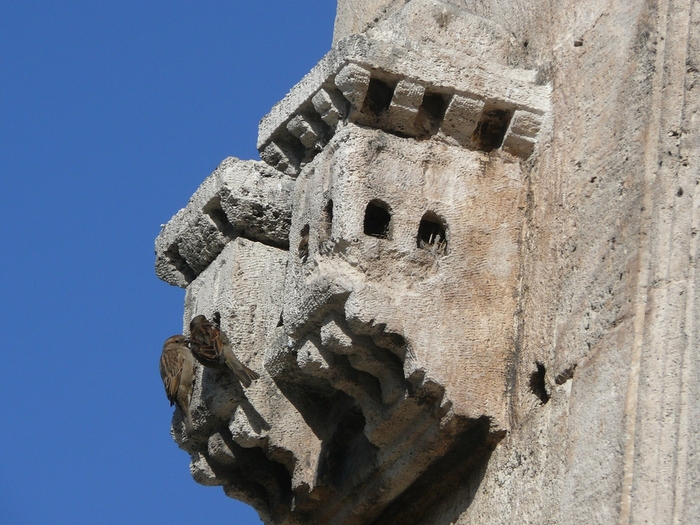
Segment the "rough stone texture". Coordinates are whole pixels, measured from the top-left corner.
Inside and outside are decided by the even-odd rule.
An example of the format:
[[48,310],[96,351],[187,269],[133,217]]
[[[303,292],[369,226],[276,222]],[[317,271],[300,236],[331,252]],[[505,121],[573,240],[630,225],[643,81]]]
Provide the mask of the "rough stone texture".
[[335,44],[340,40],[352,34],[361,34],[391,13],[401,8],[405,4],[405,0],[337,0],[337,11],[334,30],[333,43]]
[[[512,68],[505,63],[503,46],[508,40],[499,33],[497,52],[486,53],[493,48],[482,46],[485,52],[478,58],[446,48],[424,36],[430,26],[424,20],[432,21],[436,28],[444,22],[432,2],[413,1],[399,17],[386,27],[381,24],[367,35],[354,35],[340,41],[260,122],[257,146],[262,160],[288,175],[295,176],[319,153],[337,131],[347,122],[423,139],[432,137],[473,149],[488,151],[506,147],[510,153],[526,158],[532,153],[549,107],[550,87],[539,82],[537,71]],[[493,24],[474,24],[471,16],[466,24],[460,24],[460,33],[470,34],[476,42],[494,34]],[[313,138],[307,143],[300,139],[305,131],[299,128],[299,121],[318,123]],[[396,31],[388,30],[397,25],[416,38],[409,40],[405,36],[397,42]],[[461,19],[450,11],[444,20]]]
[[230,240],[242,236],[275,246],[287,247],[291,216],[293,180],[260,162],[242,161],[229,156],[202,184],[192,197],[186,207],[180,210],[163,228],[156,240],[156,273],[158,277],[175,286],[185,287],[215,259]]
[[243,180],[263,172],[249,203],[280,212],[281,224],[221,206],[231,224],[254,235],[227,234],[204,209],[223,189],[240,196],[248,183],[223,184],[213,175],[164,229],[157,242],[157,274],[172,284],[188,287],[184,323],[200,312],[220,321],[241,359],[263,376],[244,392],[227,374],[199,368],[193,402],[194,434],[186,437],[180,412],[173,419],[175,440],[192,455],[193,476],[255,506],[266,523],[402,524],[611,523],[700,523],[700,382],[697,253],[700,222],[700,63],[700,8],[696,1],[619,2],[577,1],[533,5],[522,0],[339,1],[333,49],[261,122],[258,144],[266,164],[225,160]]

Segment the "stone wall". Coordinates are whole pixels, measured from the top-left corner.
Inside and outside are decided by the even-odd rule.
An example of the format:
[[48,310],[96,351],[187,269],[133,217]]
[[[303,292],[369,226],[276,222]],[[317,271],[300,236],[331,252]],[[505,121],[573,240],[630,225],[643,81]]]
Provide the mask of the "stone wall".
[[688,523],[700,521],[698,298],[695,291],[700,197],[699,79],[700,11],[697,2],[620,2],[426,1],[339,0],[333,50],[262,120],[258,140],[262,162],[227,159],[165,227],[156,242],[158,276],[186,289],[185,332],[193,315],[205,314],[227,333],[238,356],[262,376],[246,391],[226,372],[198,367],[192,404],[195,431],[187,435],[179,410],[172,421],[175,439],[192,457],[192,476],[256,507],[265,523],[403,524],[496,523]]

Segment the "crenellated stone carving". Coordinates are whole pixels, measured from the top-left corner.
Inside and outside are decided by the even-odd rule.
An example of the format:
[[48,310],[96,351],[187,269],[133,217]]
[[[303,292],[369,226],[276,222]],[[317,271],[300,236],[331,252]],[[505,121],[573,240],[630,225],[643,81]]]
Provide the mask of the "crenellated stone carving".
[[[426,44],[408,48],[354,34],[340,42],[260,123],[258,143],[261,159],[286,174],[293,176],[319,152],[343,123],[349,122],[417,138],[434,137],[439,140],[454,141],[467,148],[488,151],[500,148],[525,160],[532,154],[549,102],[549,86],[537,84],[535,72],[516,70],[494,64],[487,64],[468,56],[444,57],[444,51]],[[451,67],[445,68],[445,61],[450,59]]]

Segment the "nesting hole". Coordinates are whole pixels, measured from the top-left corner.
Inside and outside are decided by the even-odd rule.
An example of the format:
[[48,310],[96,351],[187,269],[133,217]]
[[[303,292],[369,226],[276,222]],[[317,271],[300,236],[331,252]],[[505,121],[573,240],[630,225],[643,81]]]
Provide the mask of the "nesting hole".
[[387,204],[379,200],[372,200],[367,206],[365,213],[364,224],[364,234],[380,238],[388,238],[389,234],[389,229],[391,218],[391,214]]
[[444,117],[447,106],[446,101],[442,94],[436,93],[426,92],[424,96],[418,112],[417,122],[423,133],[429,136],[434,134],[438,131],[440,124]]
[[484,151],[489,152],[500,147],[507,131],[513,113],[511,109],[491,108],[486,107],[482,113],[481,118],[471,138],[478,148]]
[[394,92],[395,86],[392,86],[381,80],[373,78],[371,78],[369,82],[367,94],[363,106],[363,112],[368,112],[376,116],[380,115],[389,109]]
[[429,250],[436,254],[443,255],[447,254],[446,224],[442,219],[432,212],[427,212],[420,221],[417,238],[417,244],[418,248]]
[[549,401],[550,397],[546,389],[545,378],[546,370],[543,364],[539,362],[536,363],[537,368],[531,375],[529,385],[532,393],[538,397],[542,404],[546,404]]
[[309,252],[309,233],[310,229],[307,223],[302,229],[300,233],[300,240],[298,248],[298,255],[302,263],[306,262],[308,258]]

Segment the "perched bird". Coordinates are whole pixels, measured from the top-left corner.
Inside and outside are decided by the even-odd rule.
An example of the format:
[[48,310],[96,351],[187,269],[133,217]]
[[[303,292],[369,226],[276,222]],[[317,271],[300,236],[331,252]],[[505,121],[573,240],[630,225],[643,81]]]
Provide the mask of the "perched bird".
[[210,322],[202,315],[197,315],[190,323],[190,346],[192,353],[200,363],[206,366],[218,368],[226,366],[231,370],[244,386],[248,388],[254,380],[258,379],[259,375],[240,362],[234,354],[227,336]]
[[188,433],[192,431],[192,420],[189,407],[192,395],[195,369],[195,364],[193,356],[188,346],[188,339],[182,335],[175,335],[165,340],[160,360],[160,372],[167,395],[171,405],[176,404],[184,412],[186,429]]

